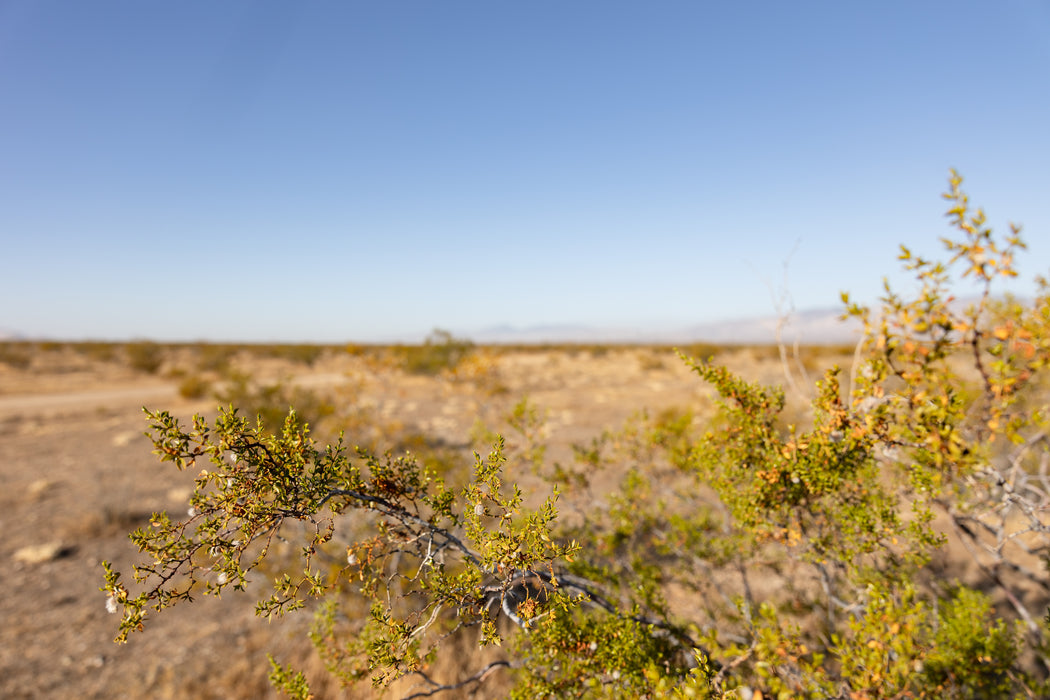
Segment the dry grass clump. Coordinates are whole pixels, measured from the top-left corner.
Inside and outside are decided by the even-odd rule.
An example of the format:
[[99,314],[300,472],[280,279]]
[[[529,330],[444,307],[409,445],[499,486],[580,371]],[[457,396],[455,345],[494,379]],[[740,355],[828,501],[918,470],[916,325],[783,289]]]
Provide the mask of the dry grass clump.
[[111,362],[115,360],[119,344],[110,342],[87,341],[85,342],[72,343],[71,347],[77,352],[96,362]]
[[23,370],[28,368],[32,362],[32,358],[29,345],[21,342],[4,342],[0,344],[0,363],[14,369]]
[[213,386],[212,382],[197,374],[191,374],[184,377],[180,382],[178,389],[180,396],[189,399],[198,399],[203,398],[208,395]]
[[141,341],[124,345],[124,351],[128,364],[134,369],[149,374],[156,374],[164,361],[165,347],[151,341]]

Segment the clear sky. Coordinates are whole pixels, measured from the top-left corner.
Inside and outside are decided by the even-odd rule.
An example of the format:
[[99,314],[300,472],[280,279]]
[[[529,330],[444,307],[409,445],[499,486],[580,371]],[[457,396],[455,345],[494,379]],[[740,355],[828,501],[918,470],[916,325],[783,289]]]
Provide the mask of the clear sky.
[[1031,251],[1019,261],[1025,281],[1050,271],[1050,6],[1045,0],[988,2],[823,2],[583,1],[195,2],[0,0],[0,328],[30,337],[341,342],[418,339],[437,326],[465,335],[492,326],[673,327],[774,312],[769,288],[786,280],[797,308],[835,307],[841,290],[874,301],[885,274],[898,281],[897,244],[933,254],[948,231],[941,198],[951,166],[967,177],[965,187],[997,227],[1021,222]]

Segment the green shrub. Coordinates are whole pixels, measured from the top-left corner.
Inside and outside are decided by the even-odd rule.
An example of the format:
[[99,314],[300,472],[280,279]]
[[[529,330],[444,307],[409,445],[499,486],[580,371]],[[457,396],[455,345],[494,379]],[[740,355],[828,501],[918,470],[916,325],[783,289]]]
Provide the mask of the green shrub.
[[281,344],[260,346],[256,350],[262,355],[311,366],[321,357],[325,349],[323,346],[304,344]]
[[710,360],[726,352],[729,346],[707,343],[694,343],[681,348],[681,351],[688,356],[704,360]]
[[398,348],[403,369],[410,374],[426,375],[430,376],[453,370],[472,352],[473,345],[469,340],[456,339],[447,331],[438,329],[432,332],[421,346],[403,346]]
[[[562,467],[525,470],[548,480],[548,492],[527,498],[511,465],[545,461],[539,410],[523,401],[511,415],[521,454],[513,455],[498,435],[487,458],[476,454],[473,475],[451,482],[409,453],[397,456],[316,443],[296,413],[272,430],[227,408],[211,424],[198,416],[187,426],[165,411],[147,413],[159,459],[198,475],[188,519],[159,514],[131,537],[144,555],[132,588],[104,563],[107,606],[121,614],[117,641],[142,628],[148,614],[190,600],[194,594],[241,590],[279,537],[299,542],[299,567],[279,576],[256,608],[264,616],[282,615],[322,599],[313,639],[330,670],[347,685],[369,677],[377,687],[413,677],[431,694],[474,686],[500,671],[512,676],[512,697],[778,697],[833,698],[1048,697],[1046,552],[1050,552],[1050,440],[1050,286],[1041,279],[1034,300],[994,302],[993,282],[1014,275],[1013,257],[1023,246],[1016,228],[1000,239],[970,207],[953,172],[948,197],[957,238],[945,240],[949,261],[920,260],[903,248],[901,258],[919,283],[914,298],[888,290],[876,311],[844,300],[866,331],[849,383],[832,367],[816,385],[807,425],[785,425],[783,389],[751,383],[708,361],[682,358],[720,397],[720,415],[702,427],[688,411],[669,410],[577,449],[578,469],[569,479]],[[495,661],[462,658],[462,677],[446,682],[431,677],[434,660],[467,634],[479,647],[500,652]],[[296,698],[310,695],[306,677],[273,660],[272,679]],[[977,301],[960,311],[953,288],[973,280]],[[598,492],[594,477],[602,472],[620,488]],[[340,606],[369,614],[335,619]],[[430,345],[433,353],[453,343],[446,334]],[[949,586],[948,567],[961,579]]]
[[663,370],[667,368],[665,357],[666,353],[663,349],[657,348],[651,348],[650,350],[639,355],[639,368],[647,372]]
[[117,344],[105,342],[83,342],[74,344],[74,348],[78,353],[82,354],[95,361],[102,362],[109,362],[114,360],[117,354]]
[[23,343],[9,342],[4,342],[0,344],[0,363],[4,364],[15,369],[25,369],[29,367],[32,361],[32,355],[27,344]]
[[124,348],[128,363],[133,369],[150,374],[156,374],[163,362],[163,347],[151,341],[142,341],[128,344]]
[[203,398],[211,389],[211,382],[196,374],[192,374],[183,378],[179,385],[179,393],[182,397],[190,399],[196,399]]
[[206,372],[224,373],[228,371],[231,361],[238,351],[237,347],[233,345],[203,343],[196,346],[197,362],[198,370]]
[[224,404],[235,408],[243,415],[258,419],[267,431],[274,432],[280,431],[285,422],[290,410],[294,410],[298,420],[305,425],[316,426],[321,420],[334,412],[334,406],[310,390],[281,382],[270,384],[259,384],[253,381],[249,375],[235,371],[229,375],[224,386],[217,391],[217,398]]
[[941,698],[975,698],[1002,697],[1010,695],[1015,686],[1016,673],[1014,666],[1020,655],[1024,630],[1020,620],[1010,624],[996,616],[986,596],[979,592],[962,586],[956,592],[954,597],[944,602],[937,616],[938,625],[929,641],[931,650],[924,663],[923,672],[925,686],[935,689]]

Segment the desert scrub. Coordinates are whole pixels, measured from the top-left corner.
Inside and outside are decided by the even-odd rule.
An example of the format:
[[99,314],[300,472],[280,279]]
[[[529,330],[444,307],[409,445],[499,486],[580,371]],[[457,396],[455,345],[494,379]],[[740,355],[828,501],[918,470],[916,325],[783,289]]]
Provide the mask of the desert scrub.
[[[512,697],[627,697],[976,698],[1049,697],[1047,554],[1050,550],[1050,284],[1041,278],[1031,299],[995,303],[995,283],[1015,275],[1014,258],[1025,247],[1016,228],[996,236],[969,202],[953,172],[947,195],[952,232],[944,261],[926,260],[902,248],[900,258],[917,283],[915,295],[887,291],[874,310],[845,299],[846,314],[860,320],[865,332],[846,383],[843,368],[831,367],[806,392],[805,426],[788,406],[784,388],[748,381],[706,358],[681,358],[718,396],[718,414],[701,425],[688,410],[667,410],[579,448],[572,472],[552,466],[541,447],[542,416],[524,401],[511,416],[516,456],[497,434],[486,457],[476,454],[470,475],[424,464],[414,454],[351,449],[340,439],[320,445],[294,412],[275,431],[228,408],[211,423],[198,416],[186,425],[162,410],[147,415],[156,455],[197,477],[186,517],[159,513],[131,537],[143,555],[132,584],[104,563],[105,590],[120,642],[147,622],[147,615],[207,593],[241,590],[277,541],[298,547],[297,568],[286,568],[255,608],[262,616],[280,615],[322,600],[369,613],[336,618],[336,605],[322,605],[315,640],[321,656],[342,683],[416,681],[409,693],[455,693],[500,673],[510,677]],[[449,682],[433,677],[434,662],[461,633],[496,658],[474,663]],[[310,696],[305,678],[275,659],[273,681],[297,698]],[[966,308],[953,303],[971,287],[976,299]],[[522,483],[542,483],[528,504]]]
[[710,360],[733,350],[733,347],[711,343],[707,343],[699,342],[685,345],[680,348],[681,352],[691,357],[706,360]]
[[164,360],[164,350],[162,346],[150,341],[142,341],[125,345],[124,350],[129,366],[136,370],[149,374],[156,374]]
[[32,356],[28,344],[15,342],[4,342],[0,344],[0,363],[12,368],[24,370],[28,368],[32,361]]
[[278,344],[258,346],[254,348],[255,352],[261,356],[271,357],[309,366],[313,366],[326,350],[324,346],[305,344]]
[[212,372],[222,374],[227,372],[233,359],[239,350],[237,345],[202,343],[194,346],[197,368],[203,372]]
[[399,354],[402,368],[410,374],[414,374],[431,376],[455,370],[458,366],[473,350],[473,343],[468,340],[458,339],[447,331],[438,329],[432,332],[420,346],[400,346],[396,349]]
[[290,411],[294,409],[298,419],[309,425],[316,427],[321,420],[334,413],[335,407],[316,393],[307,389],[282,382],[270,384],[255,383],[249,375],[239,372],[233,372],[228,376],[224,386],[217,389],[216,396],[223,404],[237,408],[241,414],[258,419],[262,425],[272,432],[279,430],[284,423]]
[[111,362],[115,360],[117,355],[118,344],[107,342],[87,341],[71,344],[74,350],[92,360],[100,362]]
[[663,370],[667,368],[665,357],[671,355],[668,350],[657,348],[649,348],[651,349],[639,351],[638,358],[639,368],[644,372],[655,372]]
[[485,394],[491,397],[505,395],[510,392],[502,377],[499,368],[499,355],[489,349],[485,348],[471,352],[458,362],[455,368],[451,370],[451,375],[455,380],[474,385]]
[[178,389],[179,393],[183,398],[194,399],[202,398],[208,394],[212,387],[212,383],[198,374],[189,374],[180,381]]

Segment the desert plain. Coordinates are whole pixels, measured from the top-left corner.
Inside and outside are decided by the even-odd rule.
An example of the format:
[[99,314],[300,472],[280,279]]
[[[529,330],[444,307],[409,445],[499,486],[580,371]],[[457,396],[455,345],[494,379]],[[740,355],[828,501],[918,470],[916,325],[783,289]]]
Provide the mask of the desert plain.
[[[101,562],[108,560],[128,578],[137,554],[127,532],[147,524],[154,511],[184,516],[194,479],[153,456],[143,407],[168,410],[185,419],[196,413],[213,416],[224,400],[247,403],[301,401],[317,418],[319,439],[344,429],[348,444],[366,444],[378,451],[424,449],[467,464],[495,432],[516,439],[507,421],[523,398],[539,417],[548,463],[573,460],[573,445],[583,445],[604,431],[617,431],[636,416],[670,410],[688,411],[700,422],[714,410],[713,390],[693,374],[670,347],[628,346],[475,347],[456,368],[411,369],[404,348],[183,345],[7,342],[0,349],[0,682],[2,698],[277,698],[267,679],[267,653],[305,669],[322,697],[369,697],[368,689],[344,690],[328,683],[307,638],[311,615],[306,610],[273,623],[256,617],[251,593],[206,597],[158,615],[125,645],[113,644],[118,620],[106,611]],[[692,355],[708,354],[752,380],[784,384],[784,366],[775,347],[683,348]],[[850,363],[849,348],[809,348],[804,359],[808,368]],[[527,490],[542,488],[533,474],[508,474]],[[479,696],[498,696],[499,683],[481,687]]]

